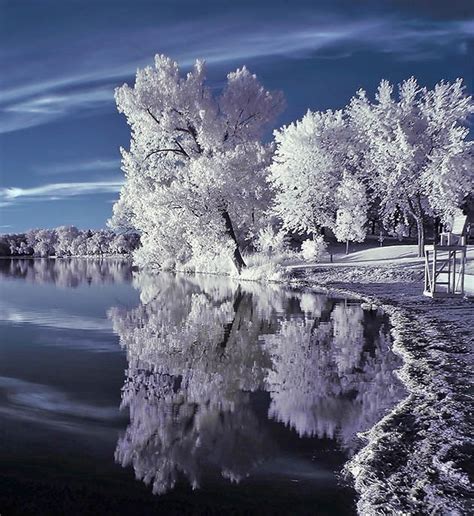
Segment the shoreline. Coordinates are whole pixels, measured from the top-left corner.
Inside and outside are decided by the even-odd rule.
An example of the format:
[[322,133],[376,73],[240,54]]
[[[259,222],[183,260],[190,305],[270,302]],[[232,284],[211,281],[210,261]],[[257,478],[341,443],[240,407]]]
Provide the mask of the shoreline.
[[[317,275],[304,278],[290,278],[282,283],[316,291],[355,297],[387,314],[390,320],[393,352],[402,358],[403,364],[397,374],[407,391],[407,396],[371,429],[361,436],[367,443],[346,465],[343,473],[350,477],[358,494],[357,511],[365,516],[385,514],[467,514],[472,489],[468,475],[469,448],[473,442],[470,436],[468,390],[470,386],[469,372],[471,368],[473,336],[465,329],[470,326],[450,314],[445,318],[438,313],[453,304],[421,297],[421,287],[417,288],[419,295],[405,303],[400,295],[390,294],[390,283],[375,283],[380,290],[385,290],[384,298],[374,290],[374,284],[355,283],[349,286],[342,281],[317,283]],[[474,304],[466,300],[454,300],[455,306],[460,307],[462,317],[464,309],[474,311]]]

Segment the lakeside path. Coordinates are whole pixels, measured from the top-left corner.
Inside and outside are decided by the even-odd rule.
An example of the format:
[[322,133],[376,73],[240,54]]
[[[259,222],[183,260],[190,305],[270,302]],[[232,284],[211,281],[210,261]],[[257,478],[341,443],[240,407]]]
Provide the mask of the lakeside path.
[[471,514],[470,500],[473,493],[470,467],[473,443],[471,436],[472,418],[472,354],[474,342],[474,298],[436,300],[423,296],[423,269],[421,260],[407,257],[402,259],[374,260],[370,263],[358,262],[289,267],[291,284],[304,288],[354,295],[364,300],[366,309],[382,309],[391,319],[394,352],[402,356],[404,364],[398,374],[408,390],[408,396],[364,436],[368,444],[347,464],[346,471],[354,477],[355,487],[359,494],[358,512],[365,515],[396,514]]

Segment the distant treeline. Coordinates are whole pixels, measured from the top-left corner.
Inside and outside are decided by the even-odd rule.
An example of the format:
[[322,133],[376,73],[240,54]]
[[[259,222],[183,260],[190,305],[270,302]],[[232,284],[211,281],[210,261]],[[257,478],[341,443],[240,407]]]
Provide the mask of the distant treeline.
[[24,233],[0,235],[0,256],[34,256],[41,257],[56,256],[60,257],[71,256],[128,255],[137,248],[141,240],[137,233],[117,233],[111,230],[80,230],[73,226],[62,226],[54,229],[34,229]]

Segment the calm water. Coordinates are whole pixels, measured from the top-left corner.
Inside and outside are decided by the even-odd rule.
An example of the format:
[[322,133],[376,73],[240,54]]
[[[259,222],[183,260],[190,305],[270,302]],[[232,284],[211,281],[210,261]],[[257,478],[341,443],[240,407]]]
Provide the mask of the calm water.
[[364,311],[357,302],[278,287],[236,282],[213,276],[150,275],[133,273],[127,263],[108,261],[0,260],[0,515],[39,514],[141,515],[146,514],[354,514],[354,491],[338,476],[345,462],[362,445],[357,434],[371,428],[404,394],[392,371],[401,365],[391,351],[387,320],[380,314]]

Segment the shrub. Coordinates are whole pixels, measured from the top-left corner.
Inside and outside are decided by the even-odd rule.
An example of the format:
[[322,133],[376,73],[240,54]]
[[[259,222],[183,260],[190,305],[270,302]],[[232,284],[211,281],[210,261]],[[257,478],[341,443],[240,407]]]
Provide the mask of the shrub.
[[287,249],[287,237],[285,231],[276,231],[270,224],[258,231],[256,247],[259,252],[269,254],[281,253]]
[[301,246],[302,255],[305,261],[319,261],[325,252],[327,247],[327,243],[326,243],[321,235],[316,236],[312,239],[308,239],[304,240]]

